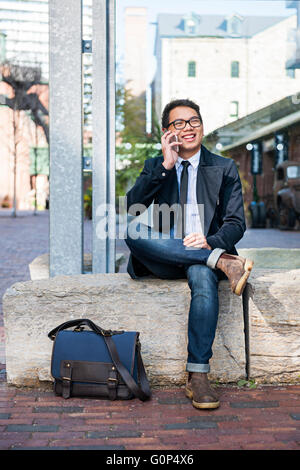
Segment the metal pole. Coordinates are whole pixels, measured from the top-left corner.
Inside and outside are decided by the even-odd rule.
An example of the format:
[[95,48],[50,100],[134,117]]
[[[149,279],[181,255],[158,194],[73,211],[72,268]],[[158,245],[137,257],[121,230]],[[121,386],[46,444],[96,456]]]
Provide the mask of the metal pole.
[[34,195],[35,193],[34,200],[34,215],[37,215],[37,154],[38,140],[37,123],[35,123],[34,129],[35,133],[35,137],[34,156],[34,164],[35,182],[35,188]]
[[79,274],[83,272],[83,206],[82,183],[82,9],[81,0],[64,1],[58,0],[49,0],[50,51],[50,114],[50,257],[50,276]]
[[[17,112],[16,104],[15,102],[13,112],[13,120],[14,150],[14,167],[13,194],[13,205],[12,216],[16,218],[16,208],[17,204],[16,197],[16,188],[17,168],[17,137],[18,127],[20,123],[19,120],[20,116],[20,112],[18,110]],[[18,111],[18,122],[16,122],[16,114]]]
[[249,308],[249,301],[251,294],[251,284],[247,283],[246,282],[246,286],[244,290],[242,295],[243,311],[244,329],[245,351],[245,369],[246,379],[249,380],[251,376],[250,349],[250,331]]
[[93,76],[92,99],[93,143],[93,273],[115,273],[115,224],[116,220],[115,211],[115,4],[114,0],[93,0]]

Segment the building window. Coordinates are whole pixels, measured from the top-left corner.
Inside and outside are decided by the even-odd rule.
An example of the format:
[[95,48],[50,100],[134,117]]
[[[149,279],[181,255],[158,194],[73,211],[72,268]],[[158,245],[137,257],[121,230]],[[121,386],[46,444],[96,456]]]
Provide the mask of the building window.
[[230,104],[230,117],[238,118],[239,106],[239,105],[238,101],[231,101]]
[[241,23],[239,19],[235,17],[235,18],[232,19],[231,26],[231,34],[238,35],[240,35]]
[[186,23],[186,30],[187,34],[193,35],[194,33],[195,35],[196,30],[196,26],[194,21],[192,20],[188,20]]
[[232,61],[231,64],[231,77],[237,77],[238,79],[239,75],[239,62],[237,61]]
[[232,16],[232,17],[227,20],[227,31],[230,36],[238,37],[241,36],[242,18],[242,17],[235,15]]
[[283,180],[284,178],[284,172],[282,168],[279,168],[277,171],[277,180]]
[[192,61],[188,62],[188,77],[196,77],[196,63],[195,61]]
[[198,27],[200,20],[199,16],[193,13],[183,17],[183,21],[184,31],[188,36],[192,36],[197,34],[198,28]]
[[289,77],[294,79],[295,77],[295,69],[286,69],[286,75]]

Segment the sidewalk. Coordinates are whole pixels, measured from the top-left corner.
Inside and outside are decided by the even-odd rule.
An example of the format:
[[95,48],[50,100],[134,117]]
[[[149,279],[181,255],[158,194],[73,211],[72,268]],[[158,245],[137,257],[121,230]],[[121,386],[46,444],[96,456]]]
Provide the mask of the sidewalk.
[[[5,353],[3,316],[0,302],[0,449],[21,449],[48,450],[52,449],[113,450],[202,450],[273,450],[300,450],[300,385],[270,386],[258,386],[252,389],[230,385],[219,385],[221,405],[219,409],[208,411],[194,409],[184,394],[184,388],[154,389],[151,401],[144,403],[137,400],[111,402],[104,400],[75,398],[67,400],[55,396],[50,388],[45,386],[40,389],[21,389],[6,385],[5,377]],[[49,221],[47,212],[34,215],[22,214],[14,219],[2,212],[0,219],[1,242],[0,247],[0,300],[7,288],[16,282],[30,279],[28,265],[36,256],[48,252],[48,233]],[[271,246],[286,248],[300,248],[300,232],[280,232],[276,230],[248,230],[239,247]],[[85,222],[85,250],[90,252],[91,240],[91,222]],[[128,253],[123,241],[117,243],[117,252]],[[120,272],[126,272],[126,266],[122,264]]]

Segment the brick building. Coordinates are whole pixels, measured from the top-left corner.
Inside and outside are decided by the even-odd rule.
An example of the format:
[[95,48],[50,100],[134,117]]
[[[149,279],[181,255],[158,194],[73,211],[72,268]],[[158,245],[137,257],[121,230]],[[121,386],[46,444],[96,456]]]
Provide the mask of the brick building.
[[[10,106],[2,105],[0,110],[0,207],[12,207],[15,187],[16,208],[20,210],[27,210],[35,208],[35,187],[37,190],[37,205],[41,208],[45,207],[48,196],[48,182],[49,168],[48,145],[45,134],[41,126],[36,126],[27,111],[19,110],[13,110]],[[45,108],[48,109],[48,85],[44,84],[40,84],[31,86],[28,92],[36,95]],[[0,96],[14,99],[14,91],[6,82],[0,81]]]
[[[297,95],[291,95],[273,104],[225,126],[219,128],[207,135],[204,142],[212,151],[234,159],[238,167],[243,184],[244,192],[245,207],[248,207],[254,196],[255,184],[259,200],[265,203],[266,208],[272,207],[273,201],[274,170],[277,164],[287,160],[300,162],[300,100]],[[261,170],[257,175],[252,174],[253,156],[255,150]]]
[[156,72],[152,85],[153,108],[159,119],[163,108],[170,100],[177,98],[191,98],[199,104],[205,124],[204,129],[207,133],[256,111],[300,90],[300,70],[286,68],[286,63],[294,45],[292,40],[297,24],[297,14],[286,17],[260,16],[241,16],[237,14],[229,16],[219,15],[201,15],[200,7],[198,12],[187,15],[167,14],[158,14],[155,50],[157,65]]

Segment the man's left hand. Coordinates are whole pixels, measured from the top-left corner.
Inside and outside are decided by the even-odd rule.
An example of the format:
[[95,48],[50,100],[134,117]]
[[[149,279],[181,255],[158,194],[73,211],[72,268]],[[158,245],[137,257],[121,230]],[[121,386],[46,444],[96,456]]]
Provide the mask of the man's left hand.
[[211,248],[208,244],[205,236],[204,236],[200,233],[192,233],[188,235],[183,239],[183,243],[186,247],[203,248],[211,250]]

